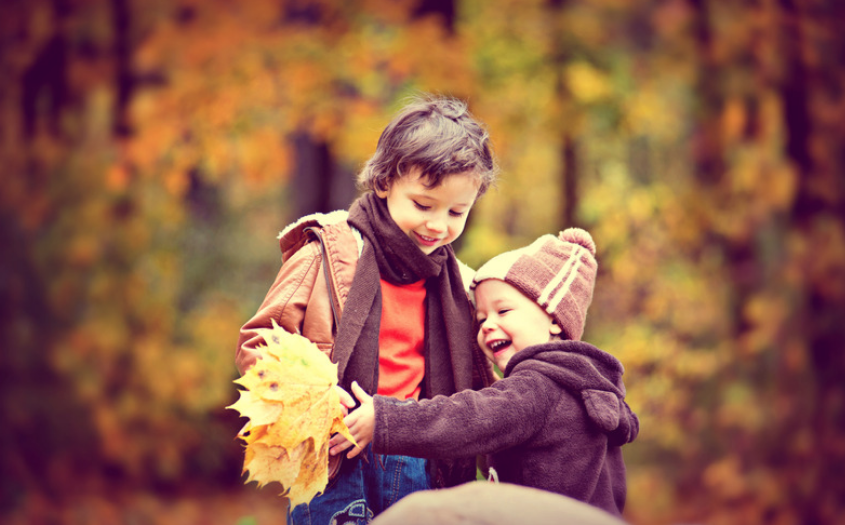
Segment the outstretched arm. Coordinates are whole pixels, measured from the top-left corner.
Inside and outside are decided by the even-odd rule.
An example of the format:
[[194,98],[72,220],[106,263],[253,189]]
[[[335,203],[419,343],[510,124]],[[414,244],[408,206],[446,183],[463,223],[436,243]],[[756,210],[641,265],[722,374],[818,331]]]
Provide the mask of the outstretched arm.
[[[373,400],[357,383],[352,382],[352,391],[361,403],[360,407],[344,418],[344,422],[357,442],[357,446],[346,455],[350,459],[360,454],[367,445],[372,442],[375,423]],[[335,434],[329,442],[331,455],[338,455],[354,445],[340,434]]]

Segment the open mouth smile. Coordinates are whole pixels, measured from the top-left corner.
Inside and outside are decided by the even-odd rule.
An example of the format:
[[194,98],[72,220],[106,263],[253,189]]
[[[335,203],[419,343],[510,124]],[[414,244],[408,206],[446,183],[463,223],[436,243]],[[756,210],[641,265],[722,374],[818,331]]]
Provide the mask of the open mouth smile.
[[499,339],[487,343],[488,348],[494,353],[494,356],[497,356],[511,347],[511,341],[507,340],[503,340]]

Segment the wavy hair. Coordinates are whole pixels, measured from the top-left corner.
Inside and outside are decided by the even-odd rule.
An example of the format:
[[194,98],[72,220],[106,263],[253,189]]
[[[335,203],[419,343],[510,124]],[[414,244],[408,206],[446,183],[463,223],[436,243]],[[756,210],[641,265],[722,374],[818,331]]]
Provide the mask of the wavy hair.
[[381,135],[374,155],[367,161],[358,177],[358,185],[363,190],[386,190],[396,180],[413,168],[419,168],[429,187],[437,187],[447,176],[464,172],[473,172],[480,182],[479,198],[494,182],[499,171],[492,150],[489,134],[483,125],[469,113],[466,103],[456,98],[430,95],[422,95],[416,97],[390,122]]

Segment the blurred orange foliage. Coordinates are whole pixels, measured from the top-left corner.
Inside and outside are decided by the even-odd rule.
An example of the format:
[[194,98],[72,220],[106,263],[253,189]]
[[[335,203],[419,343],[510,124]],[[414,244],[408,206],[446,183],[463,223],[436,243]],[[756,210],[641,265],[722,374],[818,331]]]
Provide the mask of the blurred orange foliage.
[[19,0],[0,4],[0,64],[4,72],[0,134],[0,239],[4,248],[0,273],[0,411],[5,432],[0,433],[0,521],[12,523],[123,522],[268,523],[282,520],[284,502],[271,493],[241,488],[242,449],[232,438],[243,423],[224,407],[234,402],[234,352],[238,328],[256,308],[279,267],[277,233],[308,206],[338,207],[341,177],[350,179],[371,154],[390,115],[414,92],[429,91],[464,97],[475,115],[489,126],[503,178],[473,209],[466,232],[455,244],[461,258],[475,267],[497,253],[571,226],[586,227],[597,242],[600,272],[584,338],[619,357],[626,367],[629,403],[642,419],[641,437],[625,450],[630,485],[626,517],[633,523],[835,523],[844,520],[845,322],[845,157],[845,71],[841,66],[843,3],[832,0],[735,2],[663,0],[457,0],[446,2],[223,1]]

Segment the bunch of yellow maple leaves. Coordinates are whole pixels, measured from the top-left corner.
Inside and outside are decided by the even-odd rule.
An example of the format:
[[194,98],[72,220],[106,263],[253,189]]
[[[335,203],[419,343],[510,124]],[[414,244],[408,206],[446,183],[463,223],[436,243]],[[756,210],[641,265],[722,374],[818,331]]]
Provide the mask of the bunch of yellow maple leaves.
[[259,487],[274,481],[281,484],[292,508],[298,504],[307,503],[324,490],[328,482],[328,442],[331,435],[338,432],[355,442],[343,421],[344,414],[337,389],[337,366],[309,340],[299,335],[287,332],[274,322],[272,328],[257,330],[267,345],[260,348],[263,357],[234,382],[244,387],[237,402],[226,408],[234,409],[249,420],[238,434],[245,443],[244,473],[250,472],[246,483],[256,481]]

